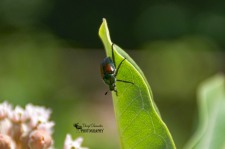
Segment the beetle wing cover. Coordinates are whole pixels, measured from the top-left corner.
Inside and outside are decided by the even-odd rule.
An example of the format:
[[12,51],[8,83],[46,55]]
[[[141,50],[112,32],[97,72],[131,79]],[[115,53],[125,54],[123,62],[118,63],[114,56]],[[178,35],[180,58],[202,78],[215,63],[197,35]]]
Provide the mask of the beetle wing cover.
[[115,66],[113,62],[110,57],[106,57],[103,61],[101,67],[102,65],[101,72],[102,75],[107,74],[114,74],[115,70]]

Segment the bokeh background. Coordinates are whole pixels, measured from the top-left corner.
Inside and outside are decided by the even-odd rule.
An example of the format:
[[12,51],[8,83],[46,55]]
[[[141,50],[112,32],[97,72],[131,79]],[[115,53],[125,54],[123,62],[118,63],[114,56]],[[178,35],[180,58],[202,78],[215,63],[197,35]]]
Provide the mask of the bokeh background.
[[[205,79],[217,73],[225,72],[225,56],[224,52],[225,44],[225,1],[206,1],[200,0],[172,1],[156,0],[148,1],[142,0],[138,1],[118,0],[113,1],[63,0],[1,0],[0,5],[0,101],[6,100],[15,105],[23,106],[30,103],[46,106],[52,109],[52,119],[56,124],[54,133],[55,147],[62,148],[66,133],[70,133],[75,138],[79,136],[85,137],[83,145],[93,149],[115,149],[120,147],[116,127],[112,102],[110,94],[106,96],[104,94],[108,87],[104,85],[100,77],[99,64],[105,56],[102,44],[98,36],[98,29],[104,16],[107,20],[113,42],[125,49],[143,70],[152,88],[155,101],[161,113],[163,119],[169,128],[175,141],[177,148],[182,148],[194,131],[198,116],[197,112],[196,94],[198,85]],[[104,134],[78,134],[72,124],[77,123],[94,123],[104,125]]]

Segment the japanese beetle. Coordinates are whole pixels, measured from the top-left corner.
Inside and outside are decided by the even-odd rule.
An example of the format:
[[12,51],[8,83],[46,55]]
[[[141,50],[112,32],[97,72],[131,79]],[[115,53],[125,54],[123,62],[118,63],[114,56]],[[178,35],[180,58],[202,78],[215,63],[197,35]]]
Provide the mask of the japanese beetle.
[[[114,47],[113,49],[114,44],[111,45],[112,51],[112,57],[113,58],[109,57],[104,58],[100,66],[101,74],[102,78],[107,85],[109,86],[109,90],[112,91],[116,92],[116,95],[118,95],[117,93],[116,86],[116,82],[130,83],[133,84],[135,83],[123,80],[116,79],[116,77],[122,64],[126,59],[125,57],[119,64],[117,69],[116,66],[114,54]],[[108,91],[104,94],[106,95],[108,92]]]

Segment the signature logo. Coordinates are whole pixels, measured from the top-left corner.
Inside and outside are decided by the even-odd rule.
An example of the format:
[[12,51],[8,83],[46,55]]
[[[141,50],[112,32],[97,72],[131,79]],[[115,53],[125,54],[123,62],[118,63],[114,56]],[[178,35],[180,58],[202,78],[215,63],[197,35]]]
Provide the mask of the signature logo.
[[91,123],[87,124],[89,123],[84,123],[80,124],[78,123],[74,123],[73,126],[77,129],[75,130],[79,133],[103,133],[104,130],[103,125],[99,124]]
[[79,123],[75,123],[73,126],[78,130],[81,130],[82,128],[81,124],[80,126]]

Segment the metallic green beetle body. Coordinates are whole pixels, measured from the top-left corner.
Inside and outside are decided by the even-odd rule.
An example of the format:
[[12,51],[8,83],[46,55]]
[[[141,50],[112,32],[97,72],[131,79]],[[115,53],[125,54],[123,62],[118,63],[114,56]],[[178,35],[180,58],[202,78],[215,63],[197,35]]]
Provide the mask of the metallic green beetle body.
[[101,64],[100,70],[101,68],[101,74],[104,81],[108,86],[109,84],[109,89],[110,91],[114,91],[117,92],[115,83],[116,81],[116,75],[115,77],[116,72],[116,68],[114,63],[110,57],[106,57]]
[[[100,66],[101,74],[102,78],[107,85],[109,86],[109,90],[112,91],[116,92],[116,96],[117,95],[116,84],[116,82],[118,82],[128,83],[135,84],[129,81],[127,81],[116,79],[116,77],[117,75],[121,65],[124,61],[125,60],[127,59],[125,57],[119,64],[117,68],[116,67],[114,53],[114,47],[113,49],[114,44],[112,44],[112,60],[111,57],[105,57]],[[105,96],[107,93],[106,91]]]

